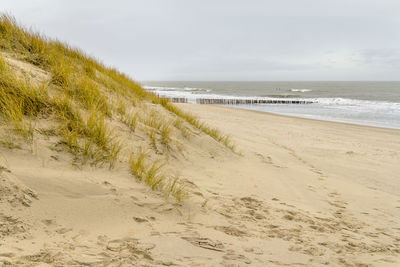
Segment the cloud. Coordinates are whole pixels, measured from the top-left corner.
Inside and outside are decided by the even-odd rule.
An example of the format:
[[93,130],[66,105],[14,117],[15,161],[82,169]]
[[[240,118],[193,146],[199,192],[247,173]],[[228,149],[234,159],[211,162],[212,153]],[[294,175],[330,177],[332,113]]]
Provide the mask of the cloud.
[[356,52],[353,59],[356,63],[361,64],[365,64],[367,65],[381,67],[400,68],[400,49],[396,48],[376,48],[372,49],[364,49]]
[[399,51],[400,43],[400,0],[338,0],[334,1],[306,0],[299,1],[289,0],[274,1],[214,0],[193,1],[181,0],[96,0],[86,1],[72,0],[68,1],[54,0],[1,0],[0,11],[9,11],[22,23],[39,31],[83,49],[92,55],[140,80],[186,79],[207,80],[236,80],[241,79],[270,80],[322,80],[350,80],[399,79],[400,59]]

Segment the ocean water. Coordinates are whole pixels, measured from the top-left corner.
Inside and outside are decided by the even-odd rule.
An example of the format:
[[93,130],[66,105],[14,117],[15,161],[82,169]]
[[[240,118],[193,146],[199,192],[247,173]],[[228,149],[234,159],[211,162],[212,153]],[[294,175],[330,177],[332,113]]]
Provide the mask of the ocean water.
[[264,104],[242,105],[230,105],[228,106],[292,116],[357,124],[389,128],[400,129],[400,82],[184,82],[180,81],[172,82],[161,82],[143,82],[142,84],[146,89],[162,96],[187,98],[189,102],[195,103],[198,98],[207,98],[267,99],[304,100],[312,101],[312,104]]

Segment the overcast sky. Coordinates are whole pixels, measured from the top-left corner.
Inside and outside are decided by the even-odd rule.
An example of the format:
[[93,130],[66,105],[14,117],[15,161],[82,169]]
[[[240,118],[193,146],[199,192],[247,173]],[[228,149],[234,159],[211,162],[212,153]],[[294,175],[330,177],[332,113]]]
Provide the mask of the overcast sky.
[[59,39],[84,50],[109,65],[114,66],[139,81],[152,80],[256,80],[264,81],[307,80],[400,80],[400,0],[236,0],[64,0],[0,0],[0,11],[10,13],[21,23],[47,35]]

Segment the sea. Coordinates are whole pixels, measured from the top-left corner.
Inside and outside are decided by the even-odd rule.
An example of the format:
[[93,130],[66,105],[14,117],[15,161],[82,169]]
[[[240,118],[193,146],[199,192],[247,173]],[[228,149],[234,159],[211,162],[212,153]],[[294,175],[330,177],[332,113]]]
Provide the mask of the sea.
[[166,81],[147,81],[142,83],[144,88],[161,96],[171,98],[184,98],[190,103],[196,103],[198,99],[260,99],[283,100],[300,100],[312,103],[304,104],[249,104],[227,105],[231,107],[240,108],[291,116],[371,126],[400,129],[400,82],[359,82],[355,81],[347,82],[320,82],[316,81],[308,82],[246,82]]

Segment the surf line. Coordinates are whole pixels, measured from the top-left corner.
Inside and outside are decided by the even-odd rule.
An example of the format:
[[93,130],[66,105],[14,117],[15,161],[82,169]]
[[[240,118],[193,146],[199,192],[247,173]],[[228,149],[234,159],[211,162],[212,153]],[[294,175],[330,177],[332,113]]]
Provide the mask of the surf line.
[[[277,99],[256,99],[258,98],[250,99],[246,99],[224,98],[196,98],[195,101],[196,104],[209,104],[230,105],[234,105],[245,104],[249,105],[254,104],[311,104],[316,102],[307,100],[299,100]],[[176,103],[193,103],[193,101],[190,101],[189,98],[179,97],[171,97],[159,95],[158,97],[167,99],[171,102]]]

